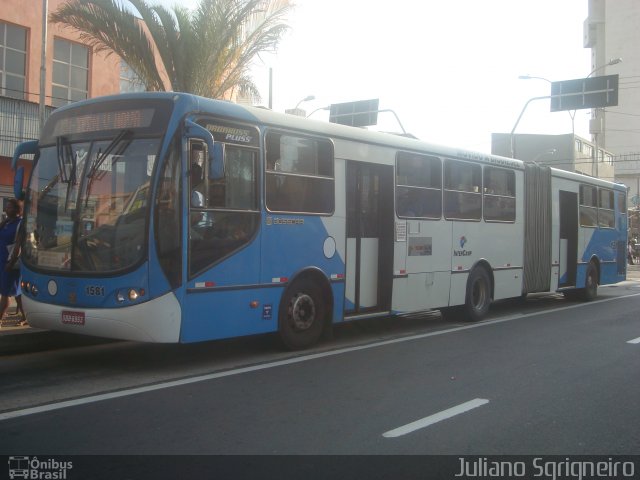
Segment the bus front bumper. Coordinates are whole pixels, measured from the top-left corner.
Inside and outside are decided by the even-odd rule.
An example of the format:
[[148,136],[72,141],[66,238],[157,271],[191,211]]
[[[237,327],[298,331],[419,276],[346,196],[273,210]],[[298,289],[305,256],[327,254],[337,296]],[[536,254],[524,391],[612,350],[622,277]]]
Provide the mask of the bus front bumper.
[[24,309],[30,326],[36,328],[109,338],[146,342],[169,343],[177,343],[180,337],[181,313],[180,303],[172,292],[161,297],[129,307],[116,308],[86,309],[55,305],[41,302],[22,294]]

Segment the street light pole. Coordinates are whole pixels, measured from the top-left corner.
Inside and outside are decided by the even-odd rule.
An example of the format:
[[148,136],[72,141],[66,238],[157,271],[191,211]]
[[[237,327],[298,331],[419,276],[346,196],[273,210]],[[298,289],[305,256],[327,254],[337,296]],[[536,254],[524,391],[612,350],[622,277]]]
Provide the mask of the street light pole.
[[40,131],[41,133],[45,122],[45,108],[46,72],[46,57],[47,35],[47,28],[48,4],[48,0],[42,0],[42,41],[41,46],[42,50],[41,55],[40,78],[39,105],[39,123]]
[[510,133],[510,148],[511,158],[515,158],[515,144],[514,133],[526,109],[531,102],[536,100],[547,99],[552,98],[549,96],[542,96],[540,97],[534,97],[529,99],[525,104],[512,129]]
[[302,99],[296,104],[295,109],[298,109],[299,105],[304,102],[315,100],[315,96],[313,95],[308,95]]
[[[546,78],[537,76],[525,75],[520,75],[518,78],[523,80],[534,79],[542,80],[547,82],[551,85],[553,82],[550,80]],[[575,118],[576,110],[570,111],[572,110],[567,111],[570,116],[572,123],[572,135],[575,135]]]

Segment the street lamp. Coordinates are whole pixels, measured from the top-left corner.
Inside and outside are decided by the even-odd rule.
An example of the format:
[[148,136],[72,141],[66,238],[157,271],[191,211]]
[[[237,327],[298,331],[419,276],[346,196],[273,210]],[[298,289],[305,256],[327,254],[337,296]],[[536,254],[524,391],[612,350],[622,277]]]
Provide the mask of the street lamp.
[[321,107],[317,108],[307,115],[305,116],[308,118],[312,116],[315,113],[321,110],[330,110],[330,106],[323,106],[325,107]]
[[[549,83],[550,85],[554,82],[546,78],[537,76],[525,75],[520,75],[518,78],[522,80],[536,79],[545,81]],[[575,135],[575,118],[576,110],[571,111],[569,110],[567,111],[570,116],[572,123],[572,134]]]
[[552,82],[552,81],[546,78],[537,76],[525,75],[521,75],[517,78],[524,80],[532,79],[536,79],[543,80],[551,84]]
[[534,97],[529,99],[525,104],[512,129],[510,133],[510,150],[511,158],[515,158],[515,131],[526,109],[531,102],[536,100],[547,99],[551,98],[551,96],[542,96],[538,97]]
[[609,62],[594,69],[588,74],[586,78],[588,78],[594,73],[597,71],[607,67],[621,63],[623,61],[621,57],[617,57],[617,58],[610,59]]
[[293,109],[287,109],[286,108],[285,113],[302,117],[306,117],[306,111],[302,109],[298,108],[301,103],[315,99],[315,95],[308,95],[299,101]]
[[304,102],[315,100],[315,96],[313,95],[308,95],[299,101],[296,105],[295,109],[298,109],[299,105]]

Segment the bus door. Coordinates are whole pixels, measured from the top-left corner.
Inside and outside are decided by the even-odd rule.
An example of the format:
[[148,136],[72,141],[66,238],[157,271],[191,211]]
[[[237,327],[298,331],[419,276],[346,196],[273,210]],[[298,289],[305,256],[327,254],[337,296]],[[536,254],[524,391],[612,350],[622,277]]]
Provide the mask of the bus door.
[[389,310],[391,299],[393,264],[393,167],[359,162],[347,162],[346,181],[346,230],[347,234],[346,257],[346,294],[345,309],[347,314],[355,315]]
[[560,213],[559,217],[560,225],[560,256],[559,287],[576,286],[577,258],[578,234],[578,197],[576,192],[562,191],[559,191],[559,201]]

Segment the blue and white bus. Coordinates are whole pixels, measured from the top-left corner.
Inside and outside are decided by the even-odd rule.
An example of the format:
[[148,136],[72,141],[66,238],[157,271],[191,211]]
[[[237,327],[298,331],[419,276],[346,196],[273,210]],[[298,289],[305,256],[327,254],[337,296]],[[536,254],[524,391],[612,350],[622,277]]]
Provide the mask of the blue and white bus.
[[[13,158],[34,153],[34,165],[26,188],[22,278],[24,305],[30,326],[114,338],[156,342],[193,342],[277,331],[287,347],[296,349],[311,346],[337,322],[440,308],[475,322],[485,316],[492,301],[539,292],[561,292],[588,300],[596,297],[598,285],[615,283],[626,279],[626,187],[590,177],[501,157],[434,145],[410,138],[297,117],[181,93],[142,93],[92,99],[57,109],[50,117],[39,140],[19,145]],[[17,171],[15,184],[20,191],[23,176]]]

